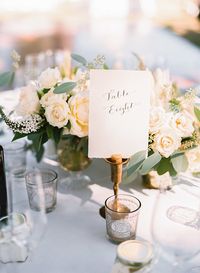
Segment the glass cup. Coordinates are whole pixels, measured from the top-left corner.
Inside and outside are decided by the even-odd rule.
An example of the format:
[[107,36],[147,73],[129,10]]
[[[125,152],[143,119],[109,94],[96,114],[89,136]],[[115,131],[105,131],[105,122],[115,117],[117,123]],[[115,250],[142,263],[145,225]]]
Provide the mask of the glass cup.
[[40,209],[39,199],[39,195],[41,188],[42,187],[43,187],[44,193],[44,197],[45,209],[47,213],[52,211],[55,209],[57,200],[57,174],[55,171],[48,169],[36,169],[26,173],[25,177],[26,181],[26,185],[29,201],[30,208],[33,210],[39,211]]
[[116,196],[114,196],[114,195],[107,198],[105,202],[106,225],[107,233],[109,239],[114,242],[119,243],[127,240],[134,239],[135,239],[136,235],[136,231],[139,212],[140,211],[141,203],[137,198],[132,195],[128,194],[120,194]]
[[27,146],[26,141],[16,141],[8,143],[7,143],[3,145],[5,157],[5,168],[7,172],[12,172],[13,175],[17,178],[23,178],[26,170],[26,150]]

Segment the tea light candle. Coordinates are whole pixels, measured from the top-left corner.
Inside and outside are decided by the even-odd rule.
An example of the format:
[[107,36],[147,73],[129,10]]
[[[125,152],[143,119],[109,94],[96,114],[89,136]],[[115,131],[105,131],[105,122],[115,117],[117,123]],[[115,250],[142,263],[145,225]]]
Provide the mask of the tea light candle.
[[149,242],[141,240],[129,240],[127,241],[122,243],[118,246],[116,259],[114,265],[112,269],[112,273],[120,273],[137,272],[147,272],[147,270],[151,268],[151,264],[153,257],[154,253],[153,252],[153,247]]
[[[0,222],[0,261],[4,263],[13,262],[24,262],[28,256],[28,252],[27,247],[25,244],[27,238],[30,233],[30,229],[26,222],[25,216],[22,214],[15,213],[10,216],[10,219],[7,217],[2,218]],[[12,225],[10,225],[11,220],[12,221]]]

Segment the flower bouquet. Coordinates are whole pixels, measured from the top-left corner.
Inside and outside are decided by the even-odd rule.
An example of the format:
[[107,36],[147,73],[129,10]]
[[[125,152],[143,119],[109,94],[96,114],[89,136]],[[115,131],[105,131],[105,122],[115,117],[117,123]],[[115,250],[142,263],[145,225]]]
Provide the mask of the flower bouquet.
[[154,92],[151,96],[151,103],[149,127],[149,134],[148,157],[146,157],[146,152],[141,151],[133,156],[127,170],[127,175],[131,176],[134,172],[139,171],[142,175],[146,175],[153,171],[153,177],[156,173],[160,176],[165,174],[164,179],[168,176],[176,176],[178,173],[186,171],[188,167],[188,160],[186,154],[187,151],[200,145],[200,111],[199,106],[200,100],[196,95],[195,90],[187,90],[184,94],[180,92],[175,84],[170,81],[169,72],[158,69],[153,73],[155,81],[155,87]]
[[[65,169],[76,171],[89,165],[89,159],[80,166],[77,162],[83,157],[87,158],[88,136],[88,110],[89,102],[88,93],[89,73],[90,69],[107,69],[104,56],[98,56],[91,62],[87,62],[85,58],[72,53],[71,57],[79,65],[65,71],[61,71],[58,67],[52,68],[48,68],[42,72],[36,81],[31,82],[26,86],[21,88],[20,98],[15,110],[15,118],[5,114],[5,112],[1,106],[0,110],[0,114],[6,123],[14,133],[13,141],[25,137],[32,142],[31,146],[36,155],[37,160],[40,161],[44,153],[44,144],[51,138],[57,145],[64,140],[64,144],[57,146],[59,147],[61,163]],[[76,155],[71,155],[71,159],[76,159],[76,164],[72,166],[68,164],[66,154],[72,153],[72,149]],[[66,149],[66,144],[71,148],[64,153],[62,149]]]
[[[57,148],[60,155],[61,163],[65,169],[79,170],[90,164],[88,160],[74,166],[68,165],[69,158],[76,162],[82,158],[87,157],[88,137],[88,109],[89,99],[88,95],[89,85],[89,75],[90,69],[108,69],[104,56],[98,56],[90,63],[84,58],[79,55],[73,54],[71,56],[79,65],[69,69],[68,72],[64,71],[60,71],[58,67],[53,68],[49,68],[42,72],[37,81],[31,82],[28,86],[21,88],[21,94],[19,102],[15,110],[18,119],[11,119],[0,107],[0,114],[9,127],[14,131],[14,140],[27,136],[32,143],[32,147],[36,154],[37,160],[40,161],[44,152],[44,143],[51,139],[57,144],[63,139],[67,142]],[[132,156],[125,171],[125,175],[129,180],[137,170],[144,176],[153,170],[160,175],[168,173],[172,176],[187,169],[188,163],[186,152],[200,144],[200,117],[199,100],[195,93],[195,90],[189,90],[182,94],[177,87],[170,79],[168,71],[163,71],[158,69],[154,72],[155,86],[154,92],[151,95],[151,104],[149,128],[149,137],[148,156],[146,151],[142,151]],[[138,68],[145,69],[144,65],[135,53],[140,63]],[[71,155],[71,151],[76,151],[76,154]],[[65,147],[71,147],[70,150]]]

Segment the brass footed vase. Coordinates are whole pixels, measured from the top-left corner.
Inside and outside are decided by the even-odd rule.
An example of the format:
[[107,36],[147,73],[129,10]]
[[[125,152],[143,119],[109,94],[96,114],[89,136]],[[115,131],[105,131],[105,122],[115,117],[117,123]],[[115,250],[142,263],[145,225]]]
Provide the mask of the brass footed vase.
[[68,172],[68,176],[61,181],[62,184],[69,189],[74,190],[84,187],[90,182],[90,178],[86,175],[81,172],[86,169],[91,163],[91,159],[89,159],[85,151],[87,147],[85,149],[85,145],[87,145],[87,139],[83,139],[76,136],[69,136],[69,137],[61,140],[58,146],[58,158],[60,165],[61,168]]

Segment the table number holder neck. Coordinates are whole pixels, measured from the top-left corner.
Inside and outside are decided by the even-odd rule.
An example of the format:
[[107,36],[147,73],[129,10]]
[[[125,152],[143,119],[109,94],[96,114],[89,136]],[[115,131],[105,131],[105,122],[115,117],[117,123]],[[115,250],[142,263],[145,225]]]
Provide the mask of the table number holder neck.
[[122,169],[123,165],[127,164],[129,160],[130,159],[125,158],[121,158],[123,157],[119,154],[114,154],[109,158],[105,159],[106,162],[110,164],[111,168],[111,180],[113,183],[113,187],[114,195],[116,195],[118,194],[119,184],[121,183],[122,179],[122,174],[123,170]]
[[[123,157],[119,154],[113,154],[110,158],[106,158],[105,161],[110,164],[111,170],[111,180],[113,183],[113,187],[114,195],[117,196],[118,194],[119,189],[119,185],[121,182],[122,181],[123,165],[127,164],[129,160],[129,158],[121,158]],[[100,208],[99,213],[104,219],[105,217],[105,206],[104,206]]]

